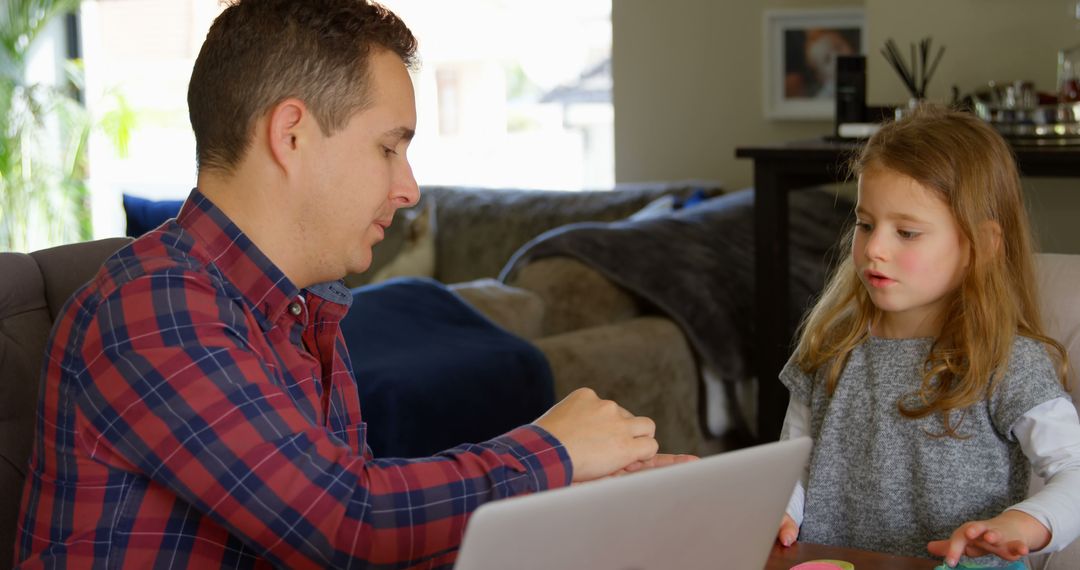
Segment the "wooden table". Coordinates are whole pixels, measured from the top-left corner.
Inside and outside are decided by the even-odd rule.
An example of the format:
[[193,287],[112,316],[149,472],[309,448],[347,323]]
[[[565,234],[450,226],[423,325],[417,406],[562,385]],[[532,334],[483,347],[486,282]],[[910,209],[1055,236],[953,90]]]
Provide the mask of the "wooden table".
[[797,542],[790,547],[785,548],[776,543],[763,570],[788,570],[796,564],[813,560],[826,559],[842,560],[852,563],[856,570],[931,570],[941,563],[929,559],[904,557],[853,549]]
[[[754,370],[758,383],[758,437],[765,442],[778,439],[787,404],[787,392],[778,379],[778,374],[790,355],[793,332],[789,325],[789,307],[788,196],[790,191],[816,185],[845,180],[847,176],[847,161],[858,149],[858,143],[816,139],[736,148],[736,157],[753,160],[755,195],[754,221],[755,259],[755,337]],[[1080,146],[1018,146],[1014,147],[1021,173],[1025,176],[1061,177],[1080,177]]]

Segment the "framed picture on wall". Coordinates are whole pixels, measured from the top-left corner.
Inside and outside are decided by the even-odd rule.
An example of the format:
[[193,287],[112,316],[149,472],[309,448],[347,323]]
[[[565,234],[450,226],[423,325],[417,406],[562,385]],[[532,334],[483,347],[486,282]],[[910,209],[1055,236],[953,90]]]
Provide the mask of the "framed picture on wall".
[[865,54],[864,11],[858,8],[839,9],[773,10],[765,12],[764,33],[765,43],[763,52],[765,64],[764,77],[765,113],[768,118],[798,120],[828,120],[834,117],[836,58],[841,55]]

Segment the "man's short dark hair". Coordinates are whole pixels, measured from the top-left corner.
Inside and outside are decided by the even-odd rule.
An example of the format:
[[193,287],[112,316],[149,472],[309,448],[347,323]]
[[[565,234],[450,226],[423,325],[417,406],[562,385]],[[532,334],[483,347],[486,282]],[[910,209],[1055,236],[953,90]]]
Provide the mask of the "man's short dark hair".
[[352,115],[369,105],[368,62],[374,48],[386,49],[398,55],[410,68],[415,64],[416,38],[397,16],[380,5],[362,0],[234,0],[214,21],[195,63],[188,91],[189,116],[195,136],[199,169],[212,169],[230,173],[242,159],[252,139],[254,125],[261,115],[285,98],[294,97],[303,100],[316,119],[324,135],[329,136],[344,127]]

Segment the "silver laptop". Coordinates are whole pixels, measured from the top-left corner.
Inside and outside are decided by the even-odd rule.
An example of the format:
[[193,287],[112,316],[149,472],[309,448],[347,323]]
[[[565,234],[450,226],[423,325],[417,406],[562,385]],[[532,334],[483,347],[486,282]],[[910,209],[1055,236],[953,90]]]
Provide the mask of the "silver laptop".
[[487,504],[479,508],[469,521],[455,570],[643,570],[711,568],[756,569],[765,565],[788,499],[807,461],[812,441],[805,437],[716,455],[688,463]]

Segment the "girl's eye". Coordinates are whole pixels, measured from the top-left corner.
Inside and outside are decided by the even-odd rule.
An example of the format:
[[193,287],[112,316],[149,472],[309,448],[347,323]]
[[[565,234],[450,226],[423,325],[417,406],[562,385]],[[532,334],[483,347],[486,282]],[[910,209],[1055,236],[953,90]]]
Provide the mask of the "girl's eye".
[[873,229],[871,224],[864,222],[856,222],[856,229],[863,232],[868,232]]
[[897,230],[898,235],[903,239],[913,239],[919,236],[921,234],[918,232],[906,230]]

